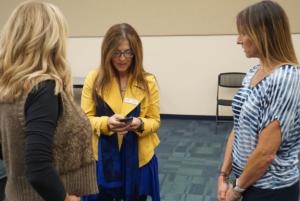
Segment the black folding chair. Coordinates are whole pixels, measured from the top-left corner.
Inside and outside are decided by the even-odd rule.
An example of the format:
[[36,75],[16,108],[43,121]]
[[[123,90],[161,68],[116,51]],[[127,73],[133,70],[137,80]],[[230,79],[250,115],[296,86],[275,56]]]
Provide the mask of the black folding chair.
[[247,73],[235,72],[229,72],[225,73],[220,73],[218,76],[217,96],[216,113],[216,122],[220,121],[219,110],[219,106],[231,106],[232,104],[232,99],[233,98],[229,99],[220,98],[220,89],[221,87],[226,88],[239,88],[242,86],[242,82],[246,74]]

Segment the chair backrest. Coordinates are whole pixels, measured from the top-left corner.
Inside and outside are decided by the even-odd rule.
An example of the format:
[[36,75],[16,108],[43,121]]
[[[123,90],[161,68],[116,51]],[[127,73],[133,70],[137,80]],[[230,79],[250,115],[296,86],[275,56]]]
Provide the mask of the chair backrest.
[[79,105],[81,104],[81,100],[82,88],[73,88],[73,93],[75,102]]
[[228,72],[226,73],[220,73],[218,76],[218,85],[222,87],[237,88],[242,87],[242,82],[246,74],[247,73],[235,72]]

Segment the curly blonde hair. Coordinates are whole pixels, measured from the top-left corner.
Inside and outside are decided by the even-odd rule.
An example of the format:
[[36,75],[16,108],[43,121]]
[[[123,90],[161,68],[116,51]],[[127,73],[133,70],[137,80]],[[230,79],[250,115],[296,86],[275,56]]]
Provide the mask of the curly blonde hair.
[[63,91],[69,96],[72,96],[72,84],[70,68],[66,60],[66,49],[67,27],[66,21],[63,15],[59,9],[53,5],[48,3],[36,1],[27,1],[17,6],[9,18],[2,31],[0,38],[0,102],[12,102],[18,99],[30,89],[37,85],[41,80],[51,79],[55,81],[55,95]]

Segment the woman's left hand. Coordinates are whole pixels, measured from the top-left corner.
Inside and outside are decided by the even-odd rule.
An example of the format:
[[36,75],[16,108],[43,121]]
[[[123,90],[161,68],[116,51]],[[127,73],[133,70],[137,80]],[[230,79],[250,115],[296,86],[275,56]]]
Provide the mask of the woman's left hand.
[[224,177],[226,176],[219,176],[218,178],[218,182],[217,197],[218,201],[226,201],[226,194],[229,188],[229,184],[227,180],[229,179],[226,179],[225,181]]
[[241,200],[242,196],[241,193],[234,191],[232,187],[230,187],[227,192],[226,195],[226,201],[237,201]]
[[142,123],[140,119],[135,117],[134,116],[133,120],[130,125],[129,130],[131,131],[135,131],[140,127]]

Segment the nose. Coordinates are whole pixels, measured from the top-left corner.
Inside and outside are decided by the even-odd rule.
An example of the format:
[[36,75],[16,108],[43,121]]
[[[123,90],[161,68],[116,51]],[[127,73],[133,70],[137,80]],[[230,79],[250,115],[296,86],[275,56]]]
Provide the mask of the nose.
[[237,38],[237,41],[236,41],[239,46],[240,44],[241,46],[242,42],[240,34]]
[[124,53],[122,53],[119,58],[121,60],[125,60],[126,59]]

